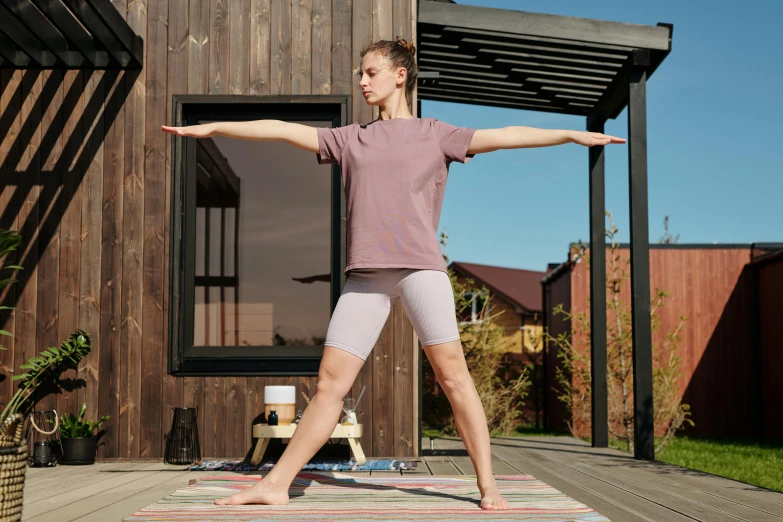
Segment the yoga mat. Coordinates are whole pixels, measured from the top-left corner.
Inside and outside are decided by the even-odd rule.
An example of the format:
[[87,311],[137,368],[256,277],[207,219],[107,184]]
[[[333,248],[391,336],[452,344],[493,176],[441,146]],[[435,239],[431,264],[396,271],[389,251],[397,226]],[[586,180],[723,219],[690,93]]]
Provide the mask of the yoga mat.
[[286,520],[309,521],[337,520],[342,521],[373,520],[478,520],[485,522],[505,520],[591,522],[609,520],[590,508],[529,475],[495,476],[501,494],[510,502],[510,508],[505,510],[483,510],[479,507],[480,497],[475,476],[433,476],[425,475],[393,477],[360,476],[343,473],[328,474],[299,472],[289,490],[290,504],[273,506],[264,505],[220,506],[214,504],[214,499],[227,497],[258,482],[262,476],[221,476],[205,477],[194,484],[180,489],[129,517],[124,521],[220,521],[224,520],[261,522]]

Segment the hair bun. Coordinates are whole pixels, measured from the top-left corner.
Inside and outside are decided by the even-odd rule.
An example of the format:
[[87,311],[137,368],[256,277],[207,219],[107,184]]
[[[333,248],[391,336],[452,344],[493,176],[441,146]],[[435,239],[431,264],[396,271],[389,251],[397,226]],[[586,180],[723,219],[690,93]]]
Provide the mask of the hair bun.
[[408,41],[398,36],[396,39],[396,43],[400,44],[403,47],[411,53],[411,55],[415,56],[415,51],[416,49],[414,44],[412,43],[406,42]]

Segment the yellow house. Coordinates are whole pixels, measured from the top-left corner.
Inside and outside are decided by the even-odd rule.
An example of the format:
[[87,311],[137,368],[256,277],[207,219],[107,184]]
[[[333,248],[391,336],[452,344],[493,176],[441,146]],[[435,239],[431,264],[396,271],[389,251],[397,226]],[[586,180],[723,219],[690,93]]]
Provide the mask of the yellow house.
[[[536,342],[542,334],[542,293],[540,281],[547,274],[544,272],[454,261],[449,264],[448,268],[454,271],[459,282],[465,285],[468,279],[473,279],[473,286],[479,289],[484,285],[488,289],[490,298],[488,309],[490,316],[503,312],[493,320],[493,324],[502,327],[504,332],[506,351],[510,353],[521,354],[541,351],[542,342]],[[462,322],[475,321],[477,312],[481,309],[483,301],[480,296],[472,302],[472,310],[465,310],[460,318]]]

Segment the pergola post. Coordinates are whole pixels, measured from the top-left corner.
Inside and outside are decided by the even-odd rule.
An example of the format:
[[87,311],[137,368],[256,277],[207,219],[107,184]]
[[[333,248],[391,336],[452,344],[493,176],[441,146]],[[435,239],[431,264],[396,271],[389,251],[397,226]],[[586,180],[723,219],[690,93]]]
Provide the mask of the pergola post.
[[648,49],[633,50],[631,71],[629,78],[628,131],[629,155],[630,233],[632,309],[633,362],[634,378],[634,455],[635,459],[654,460],[654,436],[650,300],[650,281],[648,213],[647,165],[646,98],[646,80],[650,57]]
[[[605,166],[603,146],[589,147],[590,241],[590,313],[591,335],[591,385],[592,447],[608,447],[608,427],[606,321],[606,261],[605,238]],[[591,115],[587,120],[587,131],[603,133],[605,121],[602,116]]]

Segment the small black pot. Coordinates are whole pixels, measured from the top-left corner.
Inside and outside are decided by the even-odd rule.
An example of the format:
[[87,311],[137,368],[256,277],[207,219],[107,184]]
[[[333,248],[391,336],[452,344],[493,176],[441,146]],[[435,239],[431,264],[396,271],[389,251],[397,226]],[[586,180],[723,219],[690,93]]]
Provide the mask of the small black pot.
[[93,435],[88,437],[66,438],[62,438],[63,456],[60,462],[69,465],[86,465],[95,463],[97,452],[97,436]]

